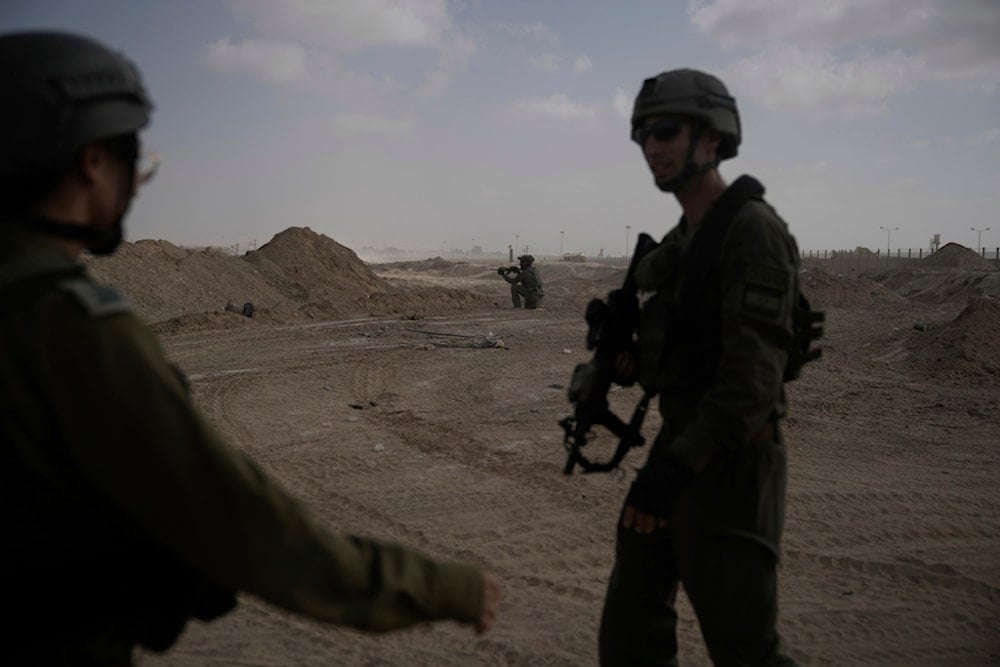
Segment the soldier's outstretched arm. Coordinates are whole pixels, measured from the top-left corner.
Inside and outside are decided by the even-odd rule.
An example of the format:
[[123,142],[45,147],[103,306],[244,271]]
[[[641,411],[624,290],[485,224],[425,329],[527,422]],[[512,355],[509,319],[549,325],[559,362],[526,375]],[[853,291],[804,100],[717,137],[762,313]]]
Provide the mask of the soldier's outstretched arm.
[[[495,580],[473,565],[436,560],[406,546],[332,533],[245,454],[226,444],[194,406],[185,388],[166,360],[155,337],[130,313],[120,313],[98,319],[77,312],[50,324],[38,349],[47,350],[50,378],[39,378],[40,386],[52,387],[51,404],[70,406],[59,414],[56,425],[85,484],[96,488],[138,530],[166,546],[210,580],[230,590],[248,592],[278,606],[323,621],[370,631],[386,631],[426,621],[452,619],[485,631],[496,614],[498,594]],[[62,306],[55,311],[65,313],[73,310]]]

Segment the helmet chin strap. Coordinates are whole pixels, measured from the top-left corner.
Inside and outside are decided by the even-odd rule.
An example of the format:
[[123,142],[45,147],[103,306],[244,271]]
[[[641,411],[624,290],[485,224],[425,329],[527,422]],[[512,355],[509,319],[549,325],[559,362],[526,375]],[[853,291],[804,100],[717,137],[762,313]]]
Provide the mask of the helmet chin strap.
[[101,256],[111,254],[122,242],[124,234],[123,227],[124,213],[111,223],[113,224],[107,229],[101,230],[92,226],[62,222],[41,216],[32,216],[15,220],[25,226],[48,235],[70,240],[83,242],[88,251],[95,255]]
[[[102,256],[110,255],[119,247],[124,237],[124,219],[130,207],[131,200],[107,229],[100,229],[91,225],[66,223],[42,216],[33,215],[21,219],[22,224],[40,232],[65,239],[83,242],[87,250],[93,255]],[[134,159],[124,184],[127,192],[134,192],[136,177]]]
[[702,124],[698,124],[691,130],[689,146],[683,169],[678,175],[671,179],[664,181],[656,181],[656,185],[661,191],[673,193],[683,188],[694,176],[711,170],[719,165],[719,160],[698,165],[694,160],[695,149],[703,128]]

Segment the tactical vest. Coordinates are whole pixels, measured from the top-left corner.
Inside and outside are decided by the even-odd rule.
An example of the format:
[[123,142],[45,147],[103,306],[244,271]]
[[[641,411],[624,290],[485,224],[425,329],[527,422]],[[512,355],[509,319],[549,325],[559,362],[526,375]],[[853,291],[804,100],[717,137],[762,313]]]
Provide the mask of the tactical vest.
[[[739,210],[750,200],[763,201],[764,187],[752,177],[743,175],[720,196],[697,232],[685,248],[680,233],[670,234],[657,251],[661,256],[659,263],[664,269],[663,284],[666,289],[660,290],[644,304],[639,330],[640,383],[648,393],[662,392],[685,395],[693,399],[711,385],[722,354],[722,315],[720,305],[722,301],[721,262],[725,237]],[[793,336],[787,345],[788,356],[783,379],[789,381],[798,378],[804,364],[820,356],[820,350],[810,348],[811,342],[821,336],[822,330],[817,324],[823,320],[823,313],[812,310],[808,301],[798,288],[798,276],[793,313]]]

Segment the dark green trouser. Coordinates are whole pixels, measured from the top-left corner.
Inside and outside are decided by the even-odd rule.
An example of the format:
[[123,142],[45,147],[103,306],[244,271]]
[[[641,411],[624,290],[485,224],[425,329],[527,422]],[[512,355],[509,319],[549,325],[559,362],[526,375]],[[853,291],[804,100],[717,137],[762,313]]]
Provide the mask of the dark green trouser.
[[539,307],[541,299],[537,289],[529,289],[520,284],[513,284],[511,287],[512,302],[514,307],[521,307],[521,298],[523,297],[525,301],[525,308],[530,309],[534,309]]
[[610,579],[601,623],[599,646],[602,667],[647,667],[677,664],[676,613],[674,606],[680,580],[696,612],[705,642],[715,665],[795,665],[792,661],[778,654],[776,574],[776,558],[772,552],[756,541],[738,536],[705,534],[690,526],[672,524],[649,535],[623,530],[619,524],[616,560]]

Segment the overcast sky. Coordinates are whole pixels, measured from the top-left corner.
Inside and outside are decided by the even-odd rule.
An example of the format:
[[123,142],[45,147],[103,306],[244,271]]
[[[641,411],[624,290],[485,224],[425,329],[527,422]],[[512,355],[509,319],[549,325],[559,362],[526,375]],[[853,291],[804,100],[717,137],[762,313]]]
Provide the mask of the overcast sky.
[[572,252],[620,254],[640,230],[661,238],[681,214],[673,198],[657,190],[629,133],[628,115],[643,79],[668,69],[691,66],[718,74],[737,98],[745,131],[739,157],[721,164],[724,179],[749,173],[760,179],[803,250],[927,247],[933,234],[975,248],[980,228],[984,247],[1000,247],[1000,0],[745,0],[685,1],[509,0],[2,0],[1,30],[32,28],[68,29],[88,34],[127,54],[140,66],[157,107],[144,141],[163,157],[162,169],[135,204],[127,224],[129,239],[158,238],[182,245],[262,244],[289,226],[307,226],[352,248],[395,246],[433,255],[452,248],[504,251],[515,242],[537,254]]

